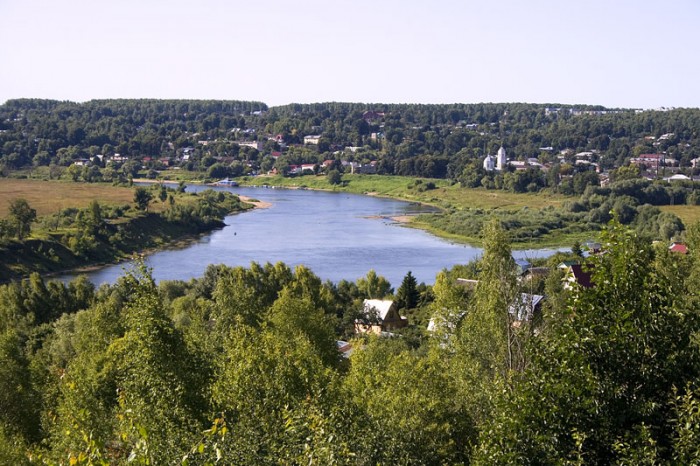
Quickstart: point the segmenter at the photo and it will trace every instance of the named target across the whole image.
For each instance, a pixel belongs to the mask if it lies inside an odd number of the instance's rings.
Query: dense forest
[[[115,284],[96,288],[83,279],[67,284],[32,278],[0,287],[0,464],[480,464],[697,464],[700,460],[700,354],[699,339],[700,225],[688,229],[689,255],[680,254],[649,244],[613,219],[601,237],[603,252],[581,260],[591,276],[592,287],[572,284],[556,271],[536,282],[519,280],[506,233],[495,220],[484,226],[484,255],[477,261],[440,272],[433,286],[417,285],[409,273],[395,293],[387,281],[372,272],[356,282],[324,283],[303,265],[292,270],[283,264],[231,268],[212,265],[199,280],[154,282],[147,267],[137,266]],[[410,324],[389,338],[355,334],[356,322],[373,318],[362,312],[362,299],[387,297],[396,300]],[[541,313],[515,311],[522,292],[546,295]],[[349,358],[342,357],[335,340],[349,338],[354,349]],[[463,286],[465,277],[475,286]]]
[[[97,100],[79,103],[32,99],[11,100],[0,106],[0,163],[5,169],[46,165],[67,166],[79,159],[118,154],[158,167],[166,160],[190,169],[206,169],[223,160],[234,174],[246,172],[249,168],[269,170],[276,161],[265,157],[279,151],[285,157],[278,164],[320,163],[337,157],[337,152],[352,148],[342,157],[360,162],[376,161],[377,173],[452,179],[474,184],[484,176],[482,159],[504,145],[513,161],[536,158],[543,163],[555,163],[563,150],[567,156],[568,170],[586,170],[591,166],[576,166],[575,153],[591,151],[590,161],[607,170],[622,166],[630,157],[650,153],[662,153],[689,169],[692,159],[700,157],[700,109],[676,109],[664,111],[640,111],[587,106],[572,106],[510,103],[492,104],[418,105],[340,103],[298,104],[269,108],[261,102],[164,100]],[[306,136],[319,136],[313,143],[304,145]],[[183,161],[183,149],[191,149],[192,156]],[[259,142],[255,147],[241,146],[243,142]]]

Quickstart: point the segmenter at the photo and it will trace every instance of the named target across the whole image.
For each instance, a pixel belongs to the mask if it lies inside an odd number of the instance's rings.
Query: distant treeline
[[[221,160],[246,162],[243,167],[237,166],[234,171],[240,173],[250,169],[270,169],[277,162],[268,155],[278,151],[284,156],[278,165],[316,163],[341,157],[337,152],[352,147],[341,158],[363,162],[375,161],[377,173],[453,179],[472,185],[485,175],[481,162],[486,154],[494,154],[500,145],[506,147],[509,157],[521,160],[535,158],[544,163],[555,163],[561,150],[570,149],[565,162],[571,163],[575,173],[588,168],[575,166],[574,153],[593,150],[591,160],[605,170],[621,166],[631,157],[646,153],[663,153],[689,169],[692,159],[700,157],[700,109],[676,109],[665,111],[640,111],[599,107],[509,103],[440,105],[339,103],[299,104],[271,107],[259,102],[170,100],[100,100],[78,103],[31,99],[11,100],[0,106],[0,166],[10,169],[53,164],[64,167],[82,158],[116,154],[140,160],[147,158],[146,166],[159,166],[159,159],[166,158],[188,169],[205,170]],[[321,136],[313,145],[304,145],[304,136]],[[257,148],[243,147],[240,142],[260,142]],[[184,148],[191,148],[191,155],[185,161],[181,157]]]

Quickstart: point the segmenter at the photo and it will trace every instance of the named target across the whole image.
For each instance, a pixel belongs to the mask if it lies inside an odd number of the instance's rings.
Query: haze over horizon
[[[695,46],[700,43],[700,3],[692,0],[671,0],[662,5],[651,1],[577,2],[497,0],[490,2],[367,0],[325,2],[314,0],[292,3],[279,0],[248,2],[216,0],[189,1],[133,0],[106,3],[83,0],[1,0],[0,59],[0,103],[12,98],[43,98],[77,101],[112,98],[146,98],[254,100],[273,106],[291,103],[338,102],[392,103],[451,103],[516,102],[601,105],[612,108],[700,107],[700,61],[695,58]]]

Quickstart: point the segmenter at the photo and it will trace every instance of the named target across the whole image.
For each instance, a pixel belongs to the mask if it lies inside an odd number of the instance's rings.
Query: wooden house
[[[361,316],[355,322],[355,333],[373,333],[379,335],[383,333],[402,328],[407,325],[407,318],[400,316],[395,302],[391,300],[365,299],[363,303],[363,308]]]

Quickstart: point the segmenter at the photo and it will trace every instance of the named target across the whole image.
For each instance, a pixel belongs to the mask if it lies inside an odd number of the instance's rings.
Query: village
[[[360,337],[370,335],[387,338],[401,338],[401,330],[409,326],[409,319],[401,314],[396,299],[364,299],[360,316],[355,322],[354,328],[356,336]],[[507,308],[510,326],[517,328],[527,325],[532,327],[534,334],[538,334],[538,326],[543,318],[543,306],[546,301],[546,295],[522,292]],[[583,259],[562,261],[556,267],[561,277],[562,289],[567,293],[577,293],[595,286],[591,262],[585,263]],[[431,317],[425,329],[428,335],[445,340],[455,334],[467,311],[456,309],[446,309],[442,312]],[[546,278],[554,270],[549,266],[534,266],[527,259],[514,259],[518,287],[525,291],[534,280]],[[362,346],[362,338],[355,343],[341,340],[337,341],[338,349],[344,358],[349,358],[355,349]],[[464,290],[469,294],[474,292],[480,281],[476,279],[455,278],[453,285]],[[597,256],[605,253],[600,242],[590,241],[582,245],[586,257]],[[688,255],[688,246],[681,242],[672,242],[668,247],[668,251],[673,254]]]

